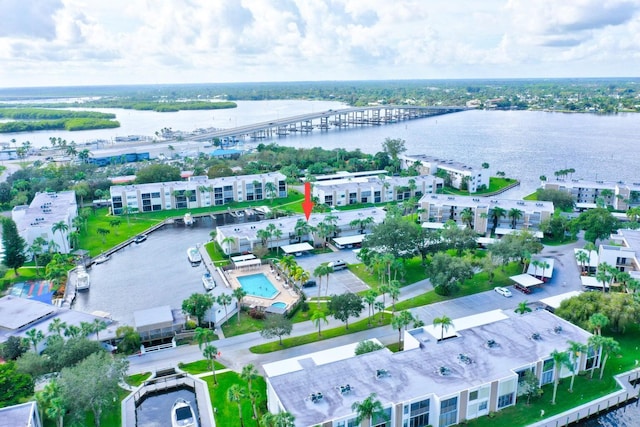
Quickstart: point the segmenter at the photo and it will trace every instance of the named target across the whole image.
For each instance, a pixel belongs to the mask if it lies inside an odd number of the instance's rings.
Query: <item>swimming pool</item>
[[[278,301],[271,304],[272,307],[281,308],[281,309],[285,309],[287,305],[285,302]]]
[[[264,298],[274,298],[278,294],[277,290],[269,280],[263,273],[236,277],[242,287],[247,293],[247,294]]]

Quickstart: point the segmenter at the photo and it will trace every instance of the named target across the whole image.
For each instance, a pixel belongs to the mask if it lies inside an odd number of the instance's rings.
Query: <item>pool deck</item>
[[[238,277],[253,275],[261,273],[265,275],[278,292],[274,298],[264,298],[253,295],[248,295],[243,298],[243,304],[250,306],[256,306],[269,307],[275,302],[282,302],[286,304],[287,308],[297,301],[299,297],[293,289],[284,283],[284,279],[276,274],[276,271],[272,271],[268,265],[259,265],[236,270],[237,269],[225,271],[233,290],[241,286]]]

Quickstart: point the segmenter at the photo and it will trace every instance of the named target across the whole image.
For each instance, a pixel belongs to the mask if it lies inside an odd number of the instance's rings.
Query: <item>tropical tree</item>
[[[33,345],[34,351],[35,353],[39,353],[37,347],[40,342],[44,340],[45,337],[43,332],[42,331],[38,329],[32,328],[25,333],[29,342]]]
[[[346,329],[349,329],[348,321],[350,317],[359,316],[364,308],[362,299],[359,295],[351,293],[347,293],[339,295],[332,295],[330,302],[328,307],[334,318],[338,319],[345,323]]]
[[[555,405],[556,401],[557,388],[559,383],[561,370],[563,366],[571,369],[571,361],[567,352],[561,352],[554,350],[551,354],[554,364],[554,385],[553,394],[551,402],[552,405]]]
[[[473,225],[474,213],[473,211],[469,206],[461,211],[460,217],[461,221],[465,224],[471,229],[473,229]]]
[[[311,320],[316,327],[317,325],[318,331],[318,335],[321,336],[321,323],[323,322],[328,325],[327,314],[323,311],[319,310],[315,310],[311,317]]]
[[[238,306],[237,310],[238,316],[237,315],[238,324],[240,321],[240,317],[242,305],[243,300],[247,293],[242,287],[238,287],[233,290],[232,295],[236,298],[238,302]]]
[[[370,340],[359,341],[354,351],[355,355],[359,355],[379,350],[385,347],[384,346],[374,341]]]
[[[414,319],[410,312],[405,310],[392,317],[391,321],[391,325],[393,328],[398,330],[398,347],[401,351],[403,348],[402,330],[408,326]]]
[[[570,340],[568,341],[569,347],[569,353],[571,357],[571,370],[572,374],[569,392],[573,392],[573,388],[575,376],[579,367],[578,365],[580,356],[582,353],[586,352],[588,347],[584,344]]]
[[[212,296],[208,294],[203,294],[195,293],[183,301],[181,307],[184,312],[192,316],[196,317],[198,325],[202,325],[203,320],[206,313],[213,305],[214,301]]]
[[[51,229],[53,234],[54,233],[59,232],[60,233],[63,244],[63,249],[65,253],[67,252],[66,245],[66,233],[68,232],[69,228],[68,224],[64,221],[59,221],[55,223],[54,222]]]
[[[55,332],[58,336],[62,336],[62,332],[67,326],[68,325],[59,318],[57,317],[52,320],[48,327],[48,331],[51,332]]]
[[[515,230],[517,223],[517,221],[522,218],[523,214],[522,210],[521,210],[517,208],[513,208],[509,210],[508,215],[511,221],[511,228]]]
[[[600,348],[601,348],[604,355],[600,368],[600,374],[599,379],[602,380],[605,367],[607,361],[611,353],[620,353],[620,348],[619,343],[614,339],[610,337],[601,337],[598,339]]]
[[[242,409],[241,405],[242,401],[246,396],[245,390],[241,388],[239,384],[233,384],[227,391],[227,400],[231,403],[236,403],[238,408],[238,414],[240,422],[241,427],[245,427],[244,426],[242,415]]]
[[[39,236],[34,239],[29,249],[33,256],[36,268],[36,274],[40,275],[39,274],[39,267],[38,258],[43,252],[45,244],[46,246],[46,241],[43,237]]]
[[[236,239],[236,238],[232,236],[229,236],[222,239],[221,243],[222,245],[226,245],[227,249],[227,253],[230,260],[231,254],[231,246],[232,244],[235,245]]]
[[[602,335],[602,328],[606,327],[609,323],[609,318],[605,315],[599,312],[596,312],[590,316],[588,321],[589,325],[594,331],[594,335]]]
[[[2,245],[4,249],[4,264],[9,268],[13,269],[16,276],[19,276],[18,269],[23,266],[26,261],[25,251],[26,245],[24,238],[22,238],[18,232],[16,224],[11,218],[2,217]]]
[[[441,342],[444,338],[444,334],[449,328],[453,326],[453,322],[452,319],[445,315],[442,315],[444,316],[434,318],[433,322],[433,326],[436,327],[436,326],[440,326],[441,330],[441,336],[440,340]]]
[[[225,320],[227,320],[228,316],[228,312],[227,308],[232,302],[233,297],[229,294],[223,293],[219,295],[218,295],[216,299],[216,302],[221,305],[222,305],[225,311]]]
[[[597,274],[596,272],[596,281],[602,283],[603,293],[607,292],[606,291],[607,286],[610,282],[611,280],[611,276],[609,272],[608,266],[609,265],[605,262],[598,264]]]
[[[210,344],[208,344],[204,347],[203,352],[203,356],[209,361],[214,379],[214,384],[217,385],[217,381],[215,363],[215,359],[217,355],[218,351],[218,349],[214,346]]]
[[[586,251],[582,250],[576,253],[576,261],[579,263],[581,267],[581,271],[584,272],[585,270],[585,266],[586,264],[587,266],[590,261],[590,257],[589,255]]]
[[[357,426],[365,420],[368,420],[368,425],[373,425],[373,418],[387,420],[387,416],[381,402],[376,397],[376,393],[372,393],[361,402],[353,402],[351,409],[357,413],[355,422]]]
[[[295,417],[288,412],[283,412],[275,414],[268,412],[261,417],[260,422],[260,427],[295,427]]]
[[[104,244],[106,244],[106,237],[109,233],[110,235],[110,230],[102,227],[99,227],[96,229],[97,235],[98,233],[101,237],[103,245]]]
[[[518,304],[518,306],[515,310],[515,312],[521,315],[522,315],[528,312],[530,312],[533,310],[529,307],[528,306],[528,302],[525,300]]]
[[[256,379],[258,378],[259,374],[257,370],[253,364],[249,364],[244,366],[243,367],[240,376],[243,380],[247,382],[249,391],[252,391],[252,382]]]
[[[378,322],[380,323],[381,325],[384,317],[384,311],[385,307],[384,303],[380,301],[376,301],[374,304],[374,309],[378,311],[378,314],[380,314]]]
[[[327,275],[327,283],[328,281],[329,270],[333,271],[333,268],[328,265],[328,263],[323,263],[314,268],[313,274],[318,280],[318,299],[317,303],[319,308],[320,302],[322,283],[322,278]]]
[[[99,336],[99,332],[104,330],[106,329],[108,325],[107,324],[104,320],[96,318],[91,324],[91,332],[95,333],[96,335],[96,340],[100,342]]]
[[[75,325],[69,325],[65,328],[64,333],[65,337],[75,338],[80,337],[82,334],[82,329],[79,327]]]
[[[506,215],[506,210],[500,207],[494,207],[491,211],[490,216],[491,221],[492,219],[493,227],[492,226],[494,234],[498,224],[498,223],[501,217],[505,217]]]
[[[203,345],[207,344],[213,340],[215,335],[212,330],[207,328],[197,327],[194,332],[194,338],[197,342],[200,350],[202,350]]]
[[[365,294],[363,298],[364,302],[368,303],[368,324],[370,327],[371,323],[371,319],[373,312],[373,307],[375,302],[378,295],[378,292],[374,289],[369,289]]]
[[[286,335],[290,335],[293,327],[291,320],[282,315],[269,315],[264,322],[263,328],[260,332],[261,336],[268,339],[275,337],[279,337],[279,344],[282,345],[282,336]]]
[[[395,314],[395,303],[398,299],[400,295],[400,282],[396,280],[391,280],[389,285],[388,292],[392,300],[392,310]]]

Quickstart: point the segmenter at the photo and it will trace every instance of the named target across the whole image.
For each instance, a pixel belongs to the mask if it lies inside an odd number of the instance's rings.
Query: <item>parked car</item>
[[[347,268],[347,265],[345,261],[341,260],[337,260],[328,263],[328,266],[333,268],[334,272],[335,271],[341,270]]]
[[[509,289],[502,287],[496,287],[495,286],[494,291],[501,295],[505,297],[511,297],[512,295],[511,291]]]
[[[317,284],[315,280],[309,280],[304,283],[303,283],[302,287],[304,288],[315,287]]]

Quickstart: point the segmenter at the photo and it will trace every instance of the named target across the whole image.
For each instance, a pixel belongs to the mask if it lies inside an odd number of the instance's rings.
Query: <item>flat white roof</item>
[[[238,267],[245,267],[250,266],[259,265],[263,262],[259,259],[256,258],[243,261],[234,262],[235,266]]]
[[[497,235],[503,235],[514,234],[519,232],[523,230],[519,229],[517,229],[505,228],[497,227],[495,231],[496,236]],[[531,229],[527,229],[527,231],[531,232],[536,238],[543,238],[543,233],[540,231],[536,231]]]
[[[422,224],[422,228],[429,229],[444,229],[446,223],[440,222],[425,222],[423,223]],[[454,224],[459,228],[463,229],[467,227],[466,224],[456,224],[458,223]]]
[[[304,369],[303,365],[311,363],[317,366],[323,365],[334,362],[351,358],[355,356],[355,350],[358,344],[357,342],[329,349],[294,357],[273,362],[261,365],[268,377],[273,377]],[[368,340],[376,343],[382,345],[375,337]]]
[[[282,246],[281,248],[284,252],[288,254],[291,253],[314,250],[313,249],[313,248],[308,242],[305,242],[301,243]]]
[[[478,237],[476,240],[478,244],[493,244],[497,242],[498,240],[498,239],[487,237]]]
[[[136,328],[149,327],[167,323],[171,324],[173,321],[173,317],[171,309],[169,305],[142,310],[134,311],[134,323]]]
[[[573,291],[565,293],[546,298],[540,300],[540,302],[554,309],[559,307],[562,301],[579,295],[583,292],[577,291]]]
[[[336,244],[344,246],[345,245],[360,243],[364,240],[366,234],[357,234],[357,235],[335,238],[333,239]]]
[[[256,259],[256,256],[253,254],[246,254],[248,255],[243,255],[235,256],[231,257],[231,260],[235,263],[250,260]]]
[[[589,267],[597,267],[599,263],[599,259],[598,252],[594,250],[593,250],[591,251],[590,252],[589,263]],[[586,249],[575,248],[574,251],[574,255],[575,253],[576,257],[579,252],[583,252],[587,253],[588,251],[584,250]]]
[[[528,274],[522,274],[518,275],[512,276],[509,278],[514,281],[518,284],[524,287],[530,287],[539,285],[544,283],[543,281],[536,278]]]
[[[586,287],[593,287],[602,288],[603,286],[602,282],[599,282],[595,277],[589,276],[581,276],[581,284]],[[606,288],[610,288],[608,284],[605,284]]]

